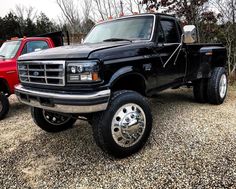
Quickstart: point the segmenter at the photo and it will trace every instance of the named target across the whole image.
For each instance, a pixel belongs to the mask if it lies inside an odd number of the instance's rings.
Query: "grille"
[[[23,62],[18,62],[18,69],[20,81],[23,83],[32,83],[46,85],[60,86],[64,86],[65,84],[65,61],[25,61]]]

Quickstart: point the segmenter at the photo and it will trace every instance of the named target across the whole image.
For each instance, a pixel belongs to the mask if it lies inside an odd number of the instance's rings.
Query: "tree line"
[[[31,10],[29,11],[27,16],[23,16],[23,14],[18,14],[11,10],[8,14],[3,17],[0,17],[0,39],[4,41],[13,37],[33,36],[39,34],[56,31],[60,29],[59,25],[52,21],[43,13],[42,12],[37,15],[33,15]]]

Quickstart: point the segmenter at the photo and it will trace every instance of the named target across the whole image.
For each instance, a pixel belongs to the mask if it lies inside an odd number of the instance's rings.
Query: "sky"
[[[44,13],[50,18],[55,20],[56,21],[61,14],[60,10],[57,4],[56,5],[56,0],[0,0],[0,16],[3,17],[11,10],[14,10],[16,5],[22,5],[27,7],[30,6],[34,7],[38,12],[42,11]]]

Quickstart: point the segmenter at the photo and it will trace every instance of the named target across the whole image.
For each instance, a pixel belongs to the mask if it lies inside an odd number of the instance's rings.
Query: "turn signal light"
[[[99,76],[97,72],[93,72],[95,73],[92,73],[92,79],[93,81],[97,81],[100,80]]]

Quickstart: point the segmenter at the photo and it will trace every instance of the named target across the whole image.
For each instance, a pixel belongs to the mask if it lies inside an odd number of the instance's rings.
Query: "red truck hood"
[[[54,48],[41,51],[27,54],[20,56],[18,60],[41,60],[60,59],[83,59],[88,58],[89,55],[93,52],[100,50],[109,48],[122,46],[130,44],[130,42],[126,41],[120,41],[118,42],[108,42],[93,44],[83,44],[71,46],[67,46]]]

